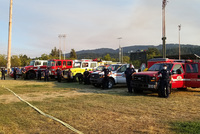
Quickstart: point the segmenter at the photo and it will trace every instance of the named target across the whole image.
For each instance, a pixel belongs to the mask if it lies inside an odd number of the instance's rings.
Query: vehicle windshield
[[[34,66],[35,62],[36,61],[31,61],[30,64],[30,66]]]
[[[104,67],[105,66],[98,66],[96,69],[96,71],[103,71]]]
[[[80,68],[81,66],[81,62],[75,62],[73,66],[75,67],[73,68]]]
[[[158,63],[160,64],[155,64],[151,66],[148,70],[149,71],[158,71],[162,70],[164,65],[167,65],[167,70],[171,70],[171,69],[173,65],[174,64],[170,64]]]
[[[107,68],[111,71],[115,71],[122,65],[112,65]]]
[[[55,61],[48,61],[47,65],[50,66],[55,66]]]

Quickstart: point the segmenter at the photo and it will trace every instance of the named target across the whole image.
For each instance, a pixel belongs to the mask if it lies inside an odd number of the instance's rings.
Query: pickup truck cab
[[[189,87],[193,87],[195,88],[200,87],[200,63],[190,62],[160,62],[162,63],[157,63],[153,65],[145,72],[140,72],[135,74],[132,78],[132,86],[134,90],[134,92],[139,93],[137,92],[142,92],[143,90],[147,90],[158,91],[159,84],[159,80],[158,71],[160,71],[165,63],[167,66],[167,70],[171,71],[172,75],[172,79],[170,89],[176,88],[181,89]]]

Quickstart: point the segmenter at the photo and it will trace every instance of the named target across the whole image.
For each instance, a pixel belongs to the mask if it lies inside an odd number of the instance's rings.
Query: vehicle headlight
[[[155,82],[156,81],[156,77],[151,77],[151,82]]]
[[[100,78],[103,78],[105,76],[103,75],[99,75]]]

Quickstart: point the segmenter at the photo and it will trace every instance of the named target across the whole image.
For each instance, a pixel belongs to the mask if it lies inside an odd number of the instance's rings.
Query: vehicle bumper
[[[159,83],[155,82],[145,83],[132,81],[131,85],[132,85],[133,88],[137,88],[145,90],[157,90],[158,84]]]
[[[93,84],[101,84],[103,79],[104,78],[93,79],[95,78],[90,78],[90,83]]]

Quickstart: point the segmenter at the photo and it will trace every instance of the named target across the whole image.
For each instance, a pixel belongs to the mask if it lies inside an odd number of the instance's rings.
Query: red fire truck
[[[26,74],[28,79],[35,79],[36,78],[36,74],[38,73],[36,73],[39,68],[43,71],[45,70],[47,66],[47,62],[49,61],[46,60],[33,60],[29,63],[31,64],[27,66],[25,66]]]
[[[73,66],[73,60],[65,60],[53,59],[48,61],[48,66],[50,73],[50,75],[51,79],[56,78],[57,78],[57,74],[56,71],[58,68],[58,67],[62,70],[72,68]]]
[[[159,80],[158,71],[160,71],[163,67],[164,63],[165,64],[167,65],[167,69],[172,72],[172,79],[170,87],[170,92],[172,88],[185,89],[188,87],[196,88],[200,87],[200,63],[199,61],[195,62],[191,60],[182,61],[169,59],[153,59],[149,61],[151,64],[153,60],[154,62],[154,64],[150,65],[148,71],[144,72],[140,72],[135,74],[132,79],[132,86],[134,90],[135,93],[142,92],[144,91],[142,90],[147,90],[158,91],[159,84]]]

